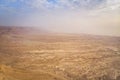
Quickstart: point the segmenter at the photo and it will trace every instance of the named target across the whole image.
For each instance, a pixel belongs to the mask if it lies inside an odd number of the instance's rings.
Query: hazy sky
[[[0,25],[11,26],[30,26],[43,28],[54,31],[59,32],[81,33],[87,33],[107,35],[113,35],[120,36],[120,0],[0,0]]]

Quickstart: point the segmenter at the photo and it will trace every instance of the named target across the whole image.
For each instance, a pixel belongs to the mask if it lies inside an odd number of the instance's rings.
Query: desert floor
[[[0,27],[0,80],[120,80],[120,37],[100,36],[93,35],[77,34],[71,34],[45,33],[41,31],[36,31],[32,29],[16,28]]]

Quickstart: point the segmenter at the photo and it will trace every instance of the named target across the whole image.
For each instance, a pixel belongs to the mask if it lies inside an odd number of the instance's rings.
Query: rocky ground
[[[120,37],[99,36],[91,35],[79,34],[81,35],[75,34],[59,34],[49,33],[43,34],[43,32],[36,31],[38,32],[30,32],[33,31],[32,29],[16,28],[1,27],[0,30],[0,80],[120,80]]]

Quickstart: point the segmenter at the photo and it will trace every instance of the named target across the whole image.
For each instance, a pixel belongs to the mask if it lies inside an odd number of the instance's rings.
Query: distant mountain
[[[40,28],[26,27],[14,27],[4,26],[0,26],[0,34],[37,34],[35,33],[40,34],[51,33],[48,31]]]

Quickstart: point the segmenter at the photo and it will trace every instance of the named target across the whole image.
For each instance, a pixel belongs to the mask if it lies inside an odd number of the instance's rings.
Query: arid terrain
[[[82,34],[66,34],[50,33],[45,32],[47,31],[38,30],[30,28],[15,27],[9,28],[11,27],[0,27],[0,80],[120,80],[120,37],[101,36]]]

